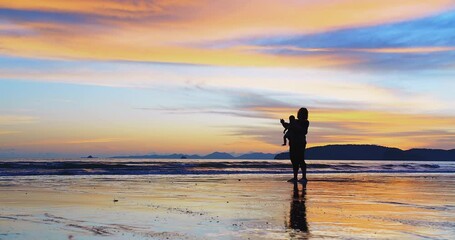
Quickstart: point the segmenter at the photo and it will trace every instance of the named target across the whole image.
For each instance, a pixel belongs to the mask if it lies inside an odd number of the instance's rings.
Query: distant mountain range
[[[402,150],[398,148],[394,148],[375,145],[327,145],[325,146],[321,146],[308,148],[306,154],[306,159],[331,160],[406,160],[429,161],[455,161],[455,149],[450,150],[432,149],[418,149]],[[249,153],[234,157],[233,155],[223,152],[214,152],[210,154],[202,156],[198,155],[178,154],[161,155],[157,154],[134,156],[116,156],[112,158],[132,158],[155,159],[177,159],[181,158],[194,159],[289,159],[289,153],[285,152],[277,154],[256,152],[254,153]]]
[[[192,159],[273,159],[277,155],[273,153],[262,153],[260,152],[243,154],[239,156],[235,157],[232,155],[228,153],[222,152],[213,152],[213,153],[206,155],[201,156],[199,155],[177,154],[161,155],[157,154],[133,156],[116,156],[111,158],[131,158],[158,159],[177,159],[181,158]]]

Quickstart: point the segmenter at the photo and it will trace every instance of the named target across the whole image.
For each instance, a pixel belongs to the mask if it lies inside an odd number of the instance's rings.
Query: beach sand
[[[321,238],[348,239],[417,239],[422,238],[449,239],[455,237],[455,174],[408,174],[399,176],[391,174],[312,174],[306,187],[301,184],[295,185],[285,182],[290,176],[278,175],[226,175],[160,176],[156,175],[140,176],[62,176],[0,177],[0,239],[214,239],[317,239]]]

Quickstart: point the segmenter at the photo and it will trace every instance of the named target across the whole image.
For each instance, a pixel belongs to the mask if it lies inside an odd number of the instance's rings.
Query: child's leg
[[[287,139],[285,135],[283,138],[283,142],[282,146],[286,146],[287,144]]]

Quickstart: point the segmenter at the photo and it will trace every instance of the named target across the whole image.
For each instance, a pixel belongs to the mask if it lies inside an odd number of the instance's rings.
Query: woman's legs
[[[291,181],[297,181],[298,179],[298,173],[301,163],[301,155],[299,151],[298,150],[300,149],[296,149],[291,147],[290,150],[290,159],[292,164],[293,170],[293,179],[288,180]]]
[[[301,151],[299,158],[300,166],[302,173],[302,178],[301,180],[307,181],[306,174],[307,167],[306,164],[305,159],[306,143],[305,143],[302,150]]]
[[[307,167],[305,162],[305,158],[306,142],[304,145],[298,148],[292,147],[291,145],[290,150],[290,158],[292,163],[293,171],[294,178],[289,181],[297,181],[299,168],[301,169],[302,173],[302,179],[300,180],[307,181],[306,174]]]
[[[298,177],[299,164],[298,162],[294,160],[293,162],[292,160],[293,170],[294,180],[297,181]]]
[[[306,171],[307,167],[305,162],[303,159],[301,163],[300,162],[300,166],[302,173],[302,180],[306,180],[305,181],[307,180],[306,175]],[[297,167],[297,171],[298,173],[298,169]],[[294,172],[295,174],[295,171]]]

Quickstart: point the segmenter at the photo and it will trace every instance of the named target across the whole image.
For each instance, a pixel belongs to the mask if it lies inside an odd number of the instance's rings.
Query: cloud
[[[330,107],[334,108],[359,107],[367,107],[363,104],[355,103],[341,100],[337,101],[330,101],[320,100],[316,97],[306,97],[295,94],[287,94],[280,92],[269,91],[260,93],[253,90],[242,90],[234,88],[229,88],[201,86],[194,88],[185,88],[185,91],[193,98],[198,95],[205,95],[210,94],[224,100],[220,101],[212,101],[209,105],[203,106],[199,105],[180,107],[176,107],[162,103],[157,107],[136,107],[133,109],[141,110],[162,112],[168,114],[178,114],[182,115],[195,114],[208,114],[225,115],[237,117],[248,118],[273,119],[277,119],[277,111],[288,110],[294,110],[304,106],[312,108]],[[210,96],[205,97],[210,98]]]
[[[163,115],[153,113],[179,114],[197,119],[198,129],[206,129],[200,125],[236,125],[228,131],[271,144],[274,140],[281,141],[280,131],[275,132],[276,120],[295,113],[300,106],[311,108],[312,121],[311,143],[360,142],[394,144],[424,144],[419,134],[427,133],[438,138],[434,144],[450,145],[453,122],[444,122],[442,118],[451,119],[454,112],[453,97],[450,91],[455,67],[454,2],[450,0],[392,0],[290,1],[255,0],[246,2],[241,0],[223,1],[134,1],[120,0],[64,1],[54,0],[38,1],[17,0],[0,2],[0,79],[5,82],[36,81],[44,86],[50,82],[128,88],[109,93],[118,97],[118,92],[139,88],[148,93],[126,101],[122,107],[146,111],[133,111],[138,118]],[[61,131],[52,125],[57,140],[67,132],[65,148],[75,148],[105,141],[108,146],[110,133],[85,139],[77,133]],[[0,117],[0,126],[37,121],[18,117],[6,119]],[[99,99],[92,98],[93,104],[74,102],[74,106],[96,108],[97,101],[110,98],[107,93],[99,91]],[[10,104],[19,107],[34,101],[33,96],[25,96],[19,101]],[[46,98],[53,93],[43,90],[38,95]],[[116,142],[121,149],[134,147]],[[218,138],[220,147],[225,145],[225,139]],[[73,85],[69,91],[75,93],[88,86],[75,90]],[[117,121],[127,121],[114,114]],[[1,102],[10,110],[9,102]],[[156,143],[163,148],[170,144]],[[390,137],[393,131],[397,132],[398,136]],[[105,108],[103,113],[114,110]],[[163,116],[173,120],[173,116]],[[68,129],[78,129],[79,125]],[[10,132],[17,129],[5,129]]]
[[[37,118],[32,116],[11,115],[10,115],[0,115],[0,125],[9,125],[28,124],[37,122]]]
[[[7,153],[14,152],[17,150],[13,148],[1,148],[0,146],[0,152],[5,153],[6,152]]]
[[[11,135],[15,134],[22,133],[22,131],[17,129],[16,128],[21,125],[28,124],[36,123],[38,119],[38,118],[32,116],[14,115],[0,115],[0,136]]]
[[[373,111],[344,110],[336,109],[326,109],[310,108],[310,127],[308,137],[308,141],[311,146],[335,143],[358,144],[378,144],[388,146],[396,146],[404,148],[421,147],[435,147],[452,148],[455,143],[455,131],[453,127],[455,124],[455,117],[445,116],[431,116],[411,114],[403,114]],[[239,136],[248,137],[271,144],[281,144],[282,136],[281,128],[276,118],[267,126],[255,124],[246,124],[242,126],[236,125],[226,129],[234,136]],[[284,116],[295,113],[298,109],[289,109],[274,109],[275,113]],[[268,110],[261,109],[263,112]]]
[[[277,126],[273,129],[269,127],[260,127],[252,125],[250,126],[233,126],[230,128],[228,128],[229,135],[237,137],[250,138],[265,143],[280,146],[283,142],[283,138],[282,129],[280,129],[277,120]]]
[[[246,118],[270,118],[270,116],[266,114],[262,113],[254,112],[247,110],[230,109],[210,108],[195,108],[191,109],[183,108],[168,108],[164,107],[158,108],[153,108],[144,107],[140,108],[134,108],[140,110],[152,111],[156,111],[168,114],[184,115],[189,116],[187,115],[200,114],[205,115],[209,114],[223,115]]]
[[[103,17],[110,17],[114,19],[124,20],[131,19],[143,19],[144,17],[162,15],[187,5],[191,5],[189,1],[166,1],[162,0],[152,1],[123,1],[97,0],[73,2],[64,2],[56,0],[50,0],[42,1],[39,3],[22,0],[18,0],[13,2],[6,2],[0,3],[0,6],[6,9],[13,9],[37,12],[50,12],[63,13],[69,15],[77,15],[75,14]]]
[[[354,59],[350,62],[346,61],[342,64],[330,66],[333,68],[352,69],[359,71],[394,71],[398,70],[403,71],[416,71],[440,69],[445,69],[449,70],[453,68],[455,56],[455,47],[407,47],[403,48],[399,47],[395,48],[337,48],[323,48],[311,49],[291,47],[268,47],[263,49],[257,48],[259,51],[274,55],[297,56],[333,56],[342,59]]]
[[[269,144],[275,144],[281,142],[282,136],[278,119],[285,118],[291,114],[295,114],[300,107],[307,107],[310,111],[311,130],[309,136],[309,141],[312,146],[333,143],[373,143],[391,146],[411,147],[426,146],[438,146],[438,139],[446,139],[443,146],[448,147],[455,142],[449,140],[454,133],[455,117],[447,115],[437,115],[397,112],[393,109],[381,108],[367,108],[368,104],[351,108],[346,104],[338,102],[318,104],[308,104],[312,101],[294,101],[286,102],[266,96],[253,93],[243,92],[234,94],[230,97],[237,100],[232,102],[231,111],[248,112],[250,116],[241,116],[243,117],[260,116],[264,121],[245,122],[244,125],[232,125],[228,124],[227,131],[234,136],[241,136],[257,140]],[[424,135],[431,138],[425,139]]]
[[[397,2],[392,0],[359,2],[352,0],[315,2],[311,1],[289,1],[285,3],[269,0],[251,1],[247,4],[241,0],[215,2],[206,0],[196,1],[111,1],[99,0],[70,3],[52,0],[42,1],[38,4],[30,1],[19,0],[0,3],[0,21],[5,22],[9,25],[9,31],[0,31],[1,54],[37,58],[70,59],[115,60],[218,65],[227,66],[264,66],[327,67],[351,65],[359,61],[352,56],[346,56],[328,53],[324,55],[280,54],[273,52],[260,52],[247,50],[253,45],[243,41],[236,45],[214,48],[212,41],[229,42],[238,39],[261,38],[267,44],[274,42],[282,44],[287,41],[294,46],[299,39],[287,38],[282,36],[310,36],[309,43],[319,40],[324,44],[330,43],[322,32],[332,32],[344,42],[348,41],[341,29],[352,29],[362,27],[388,24],[430,16],[455,7],[454,2],[447,0],[409,0]],[[359,42],[359,47],[369,41],[365,36],[355,37]],[[353,34],[368,35],[361,31]]]
[[[356,59],[355,63],[350,66],[355,69],[408,70],[442,68],[450,66],[455,58],[455,11],[450,11],[428,17],[400,22],[363,27],[349,28],[313,34],[305,34],[298,36],[283,36],[251,40],[249,44],[256,46],[257,51],[271,54],[293,56],[309,56],[332,55],[345,59],[350,58]]]
[[[121,141],[125,141],[125,139],[117,138],[96,138],[92,139],[83,139],[73,140],[62,142],[65,144],[85,144],[102,143],[107,143]]]
[[[1,130],[0,128],[0,135],[7,135],[19,133],[19,131],[15,131],[5,130]]]
[[[367,49],[384,48],[408,47],[413,46],[424,47],[426,46],[451,47],[455,46],[454,34],[455,14],[453,10],[448,12],[424,18],[401,22],[364,27],[350,28],[300,36],[282,36],[278,38],[264,39],[258,39],[252,42],[262,46],[294,46],[304,48],[329,48],[342,49],[363,48]]]
[[[202,84],[188,85],[180,91],[186,94],[189,102],[198,98],[211,99],[192,106],[185,104],[184,108],[176,106],[171,103],[162,102],[159,107],[143,106],[138,108],[184,114],[189,113],[206,113],[232,115],[261,118],[277,118],[276,110],[285,109],[297,109],[303,106],[311,108],[376,111],[431,114],[445,112],[447,104],[421,92],[417,92],[404,88],[383,86],[374,81],[368,82],[357,81],[352,78],[348,85],[342,80],[308,80],[313,77],[302,74],[302,79],[296,80],[292,79],[299,76],[283,76],[283,80],[276,79],[270,81],[265,77],[256,80],[250,77],[232,80],[226,75],[209,79]],[[269,74],[271,78],[275,77],[273,72]],[[197,80],[201,78],[194,76]]]
[[[445,100],[443,93],[450,88],[451,76],[448,72],[439,72],[432,74],[422,72],[418,75],[400,74],[384,74],[373,75],[358,71],[350,71],[328,70],[324,71],[303,69],[273,68],[218,67],[185,65],[118,62],[33,60],[20,58],[0,58],[0,72],[2,80],[20,80],[118,87],[140,88],[152,91],[158,96],[165,91],[167,96],[175,95],[159,103],[134,105],[138,108],[183,108],[231,114],[246,114],[236,111],[262,107],[266,108],[279,107],[297,108],[302,105],[315,108],[356,109],[414,113],[432,113],[450,111],[454,107],[449,103],[450,97]],[[430,90],[432,86],[441,86],[439,90]],[[431,78],[432,84],[426,80]]]

